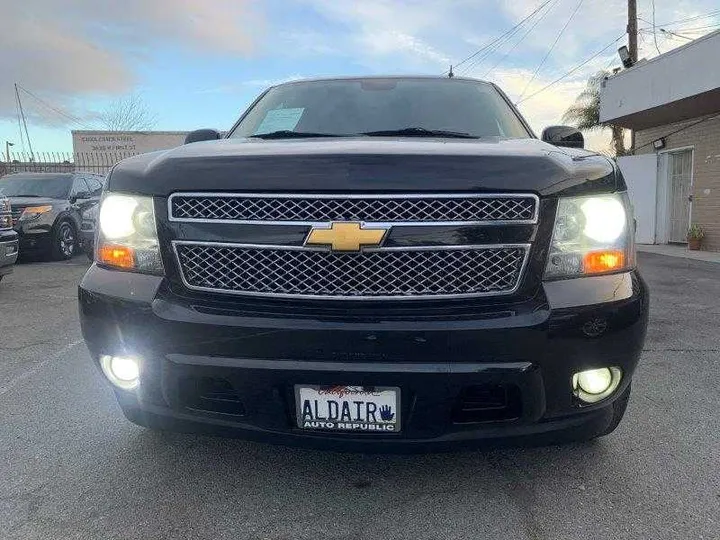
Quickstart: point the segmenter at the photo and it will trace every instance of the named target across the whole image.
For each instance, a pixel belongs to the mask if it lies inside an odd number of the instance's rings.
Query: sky
[[[18,84],[34,151],[57,152],[72,150],[70,129],[102,129],[100,114],[116,100],[138,95],[155,121],[155,130],[189,130],[207,126],[226,130],[264,88],[282,81],[319,76],[394,74],[444,74],[452,63],[456,74],[494,81],[505,90],[538,133],[547,125],[561,123],[562,115],[595,72],[620,66],[616,51],[626,40],[627,0],[375,0],[75,0],[0,0],[0,11],[4,20],[0,43],[0,153],[6,140],[15,143],[13,150],[23,150],[19,131],[14,83]],[[720,5],[714,0],[638,0],[641,57],[652,57],[720,28]],[[586,135],[589,148],[609,152],[609,134],[601,131]],[[545,6],[508,37],[492,43],[541,6]],[[656,26],[653,34],[653,3]]]

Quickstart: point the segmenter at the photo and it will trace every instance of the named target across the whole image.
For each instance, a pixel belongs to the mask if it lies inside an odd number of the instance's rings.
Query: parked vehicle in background
[[[8,175],[0,178],[0,192],[8,197],[13,208],[12,217],[13,226],[19,235],[19,245],[21,254],[34,252],[58,260],[68,259],[72,257],[79,245],[79,232],[81,228],[82,214],[98,204],[102,190],[102,176],[90,173],[79,172],[75,173],[20,173]]]
[[[10,202],[8,198],[0,194],[0,281],[6,275],[12,272],[13,266],[16,261],[18,254],[18,236],[12,227],[12,218]]]
[[[94,261],[94,252],[95,234],[99,207],[98,205],[94,205],[83,212],[81,217],[80,240],[81,249],[87,256],[90,261]]]

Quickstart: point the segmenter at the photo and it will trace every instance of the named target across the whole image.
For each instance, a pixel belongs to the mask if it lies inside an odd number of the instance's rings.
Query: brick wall
[[[694,125],[700,118],[674,124],[666,125],[636,132],[636,142],[637,154],[653,153],[652,142],[669,133],[687,126],[688,128],[667,137],[665,150],[694,146],[693,165],[693,199],[691,221],[705,228],[706,234],[702,249],[720,251],[720,117],[714,118],[716,113],[703,122]]]

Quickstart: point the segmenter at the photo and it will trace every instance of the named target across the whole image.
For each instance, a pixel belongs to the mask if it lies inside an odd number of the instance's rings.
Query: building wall
[[[706,35],[649,60],[642,60],[629,69],[623,70],[605,80],[602,91],[599,116],[602,123],[661,107],[667,111],[678,101],[708,92],[716,91],[720,86],[720,70],[709,67],[717,64],[718,49],[720,51],[720,30]],[[692,115],[682,115],[666,121],[687,118]],[[711,112],[710,110],[694,113],[694,116]],[[666,111],[658,111],[650,117],[656,117]],[[660,122],[653,122],[645,125],[654,125]]]
[[[674,124],[660,126],[636,132],[636,154],[646,154],[655,152],[652,146],[653,141],[665,136],[666,145],[663,151],[686,147],[694,147],[693,164],[693,174],[691,223],[701,225],[705,230],[704,249],[720,252],[720,117],[719,112],[707,117],[705,121],[692,125],[703,118],[699,118]],[[682,131],[669,136],[665,135],[681,129]]]
[[[657,157],[651,154],[645,155],[627,156],[619,157],[617,161],[625,179],[636,222],[636,230],[635,239],[638,244],[652,244],[656,243],[657,191],[657,178],[658,172]]]
[[[137,154],[172,148],[183,144],[187,132],[162,131],[150,132],[138,132],[132,131],[124,132],[102,131],[84,131],[72,130],[73,150],[74,154],[103,154],[110,153]]]

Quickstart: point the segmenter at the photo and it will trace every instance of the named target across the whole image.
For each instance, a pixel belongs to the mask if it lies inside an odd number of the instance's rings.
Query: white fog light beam
[[[573,374],[572,382],[573,394],[582,401],[589,404],[598,402],[612,395],[618,387],[622,378],[622,371],[616,367],[603,367],[603,368],[588,370]]]
[[[134,357],[124,356],[116,356],[102,355],[100,358],[100,365],[105,375],[111,383],[120,388],[126,390],[132,390],[138,386],[140,378],[140,363],[138,359]]]

